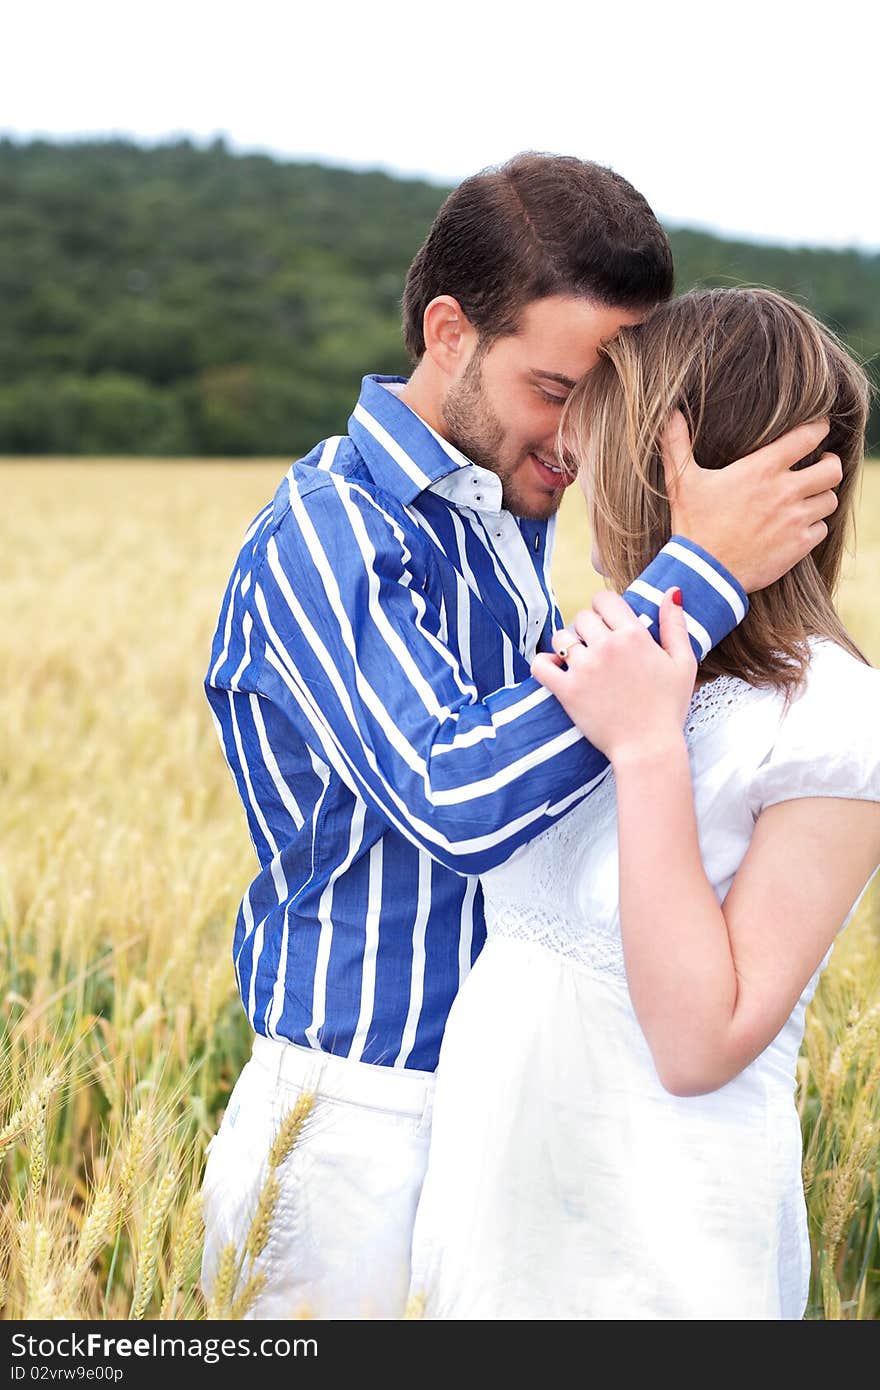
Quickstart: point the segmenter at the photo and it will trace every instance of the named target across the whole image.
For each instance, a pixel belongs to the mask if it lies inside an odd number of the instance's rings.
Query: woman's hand
[[[578,729],[614,763],[629,757],[655,753],[681,740],[697,669],[677,588],[665,593],[659,612],[661,645],[657,644],[626,602],[618,594],[603,592],[594,597],[592,610],[578,612],[571,629],[554,635],[555,654],[539,653],[532,664],[532,676],[555,695]]]

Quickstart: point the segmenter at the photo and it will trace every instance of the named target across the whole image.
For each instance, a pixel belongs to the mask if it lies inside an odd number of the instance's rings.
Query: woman
[[[845,472],[825,541],[778,583],[755,595],[744,622],[695,670],[685,617],[670,591],[662,602],[660,646],[615,593],[603,593],[533,670],[612,765],[602,787],[563,820],[484,878],[488,941],[452,1009],[440,1057],[430,1160],[415,1230],[412,1286],[434,1318],[795,1319],[803,1317],[809,1282],[809,1254],[794,1077],[805,1012],[836,934],[880,861],[880,680],[841,625],[832,605],[861,462],[867,395],[864,375],[826,330],[799,307],[768,291],[715,290],[683,296],[619,335],[571,396],[562,425],[566,453],[581,465],[601,565],[615,590],[623,590],[670,534],[658,438],[671,413],[681,408],[702,466],[720,467],[802,422],[824,416]],[[588,695],[578,700],[567,678],[576,665],[592,672]]]

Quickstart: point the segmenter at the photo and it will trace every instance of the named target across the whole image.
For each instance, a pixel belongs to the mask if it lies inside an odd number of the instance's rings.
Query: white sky
[[[814,9],[807,0],[667,0],[555,0],[524,4],[453,0],[407,5],[301,0],[211,0],[22,1],[4,16],[0,88],[0,132],[22,136],[131,135],[148,142],[184,132],[201,141],[223,133],[234,147],[429,176],[450,183],[525,148],[570,153],[609,164],[633,181],[667,222],[705,226],[758,239],[880,248],[880,164],[877,154],[879,4],[874,0],[832,0]]]

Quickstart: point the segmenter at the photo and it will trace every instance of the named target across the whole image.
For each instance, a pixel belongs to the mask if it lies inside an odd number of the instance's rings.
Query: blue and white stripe
[[[452,475],[475,467],[439,438],[385,386],[395,379],[366,378],[346,436],[328,439],[293,467],[248,531],[222,604],[205,686],[220,741],[242,800],[260,867],[240,906],[234,936],[234,963],[242,999],[254,1031],[359,1060],[403,1068],[433,1069],[450,1004],[483,944],[485,932],[479,876],[559,818],[601,782],[608,764],[571,726],[560,706],[529,674],[531,656],[562,623],[549,584],[553,524],[480,514]],[[681,586],[694,649],[702,656],[741,620],[748,602],[736,581],[693,543],[675,537],[625,595],[647,625],[655,628],[659,596],[673,584]]]

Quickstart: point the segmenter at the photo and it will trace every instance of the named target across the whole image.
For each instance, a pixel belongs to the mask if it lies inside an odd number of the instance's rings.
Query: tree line
[[[12,454],[296,456],[329,434],[343,432],[365,371],[406,375],[409,365],[401,342],[399,305],[407,268],[447,190],[424,182],[232,153],[220,141],[201,149],[186,140],[147,149],[126,141],[62,143],[0,140],[0,453]],[[674,227],[669,230],[680,291],[699,283],[771,285],[805,303],[844,338],[874,374],[880,353],[880,254],[759,245]],[[880,413],[875,404],[869,439],[880,445]]]

